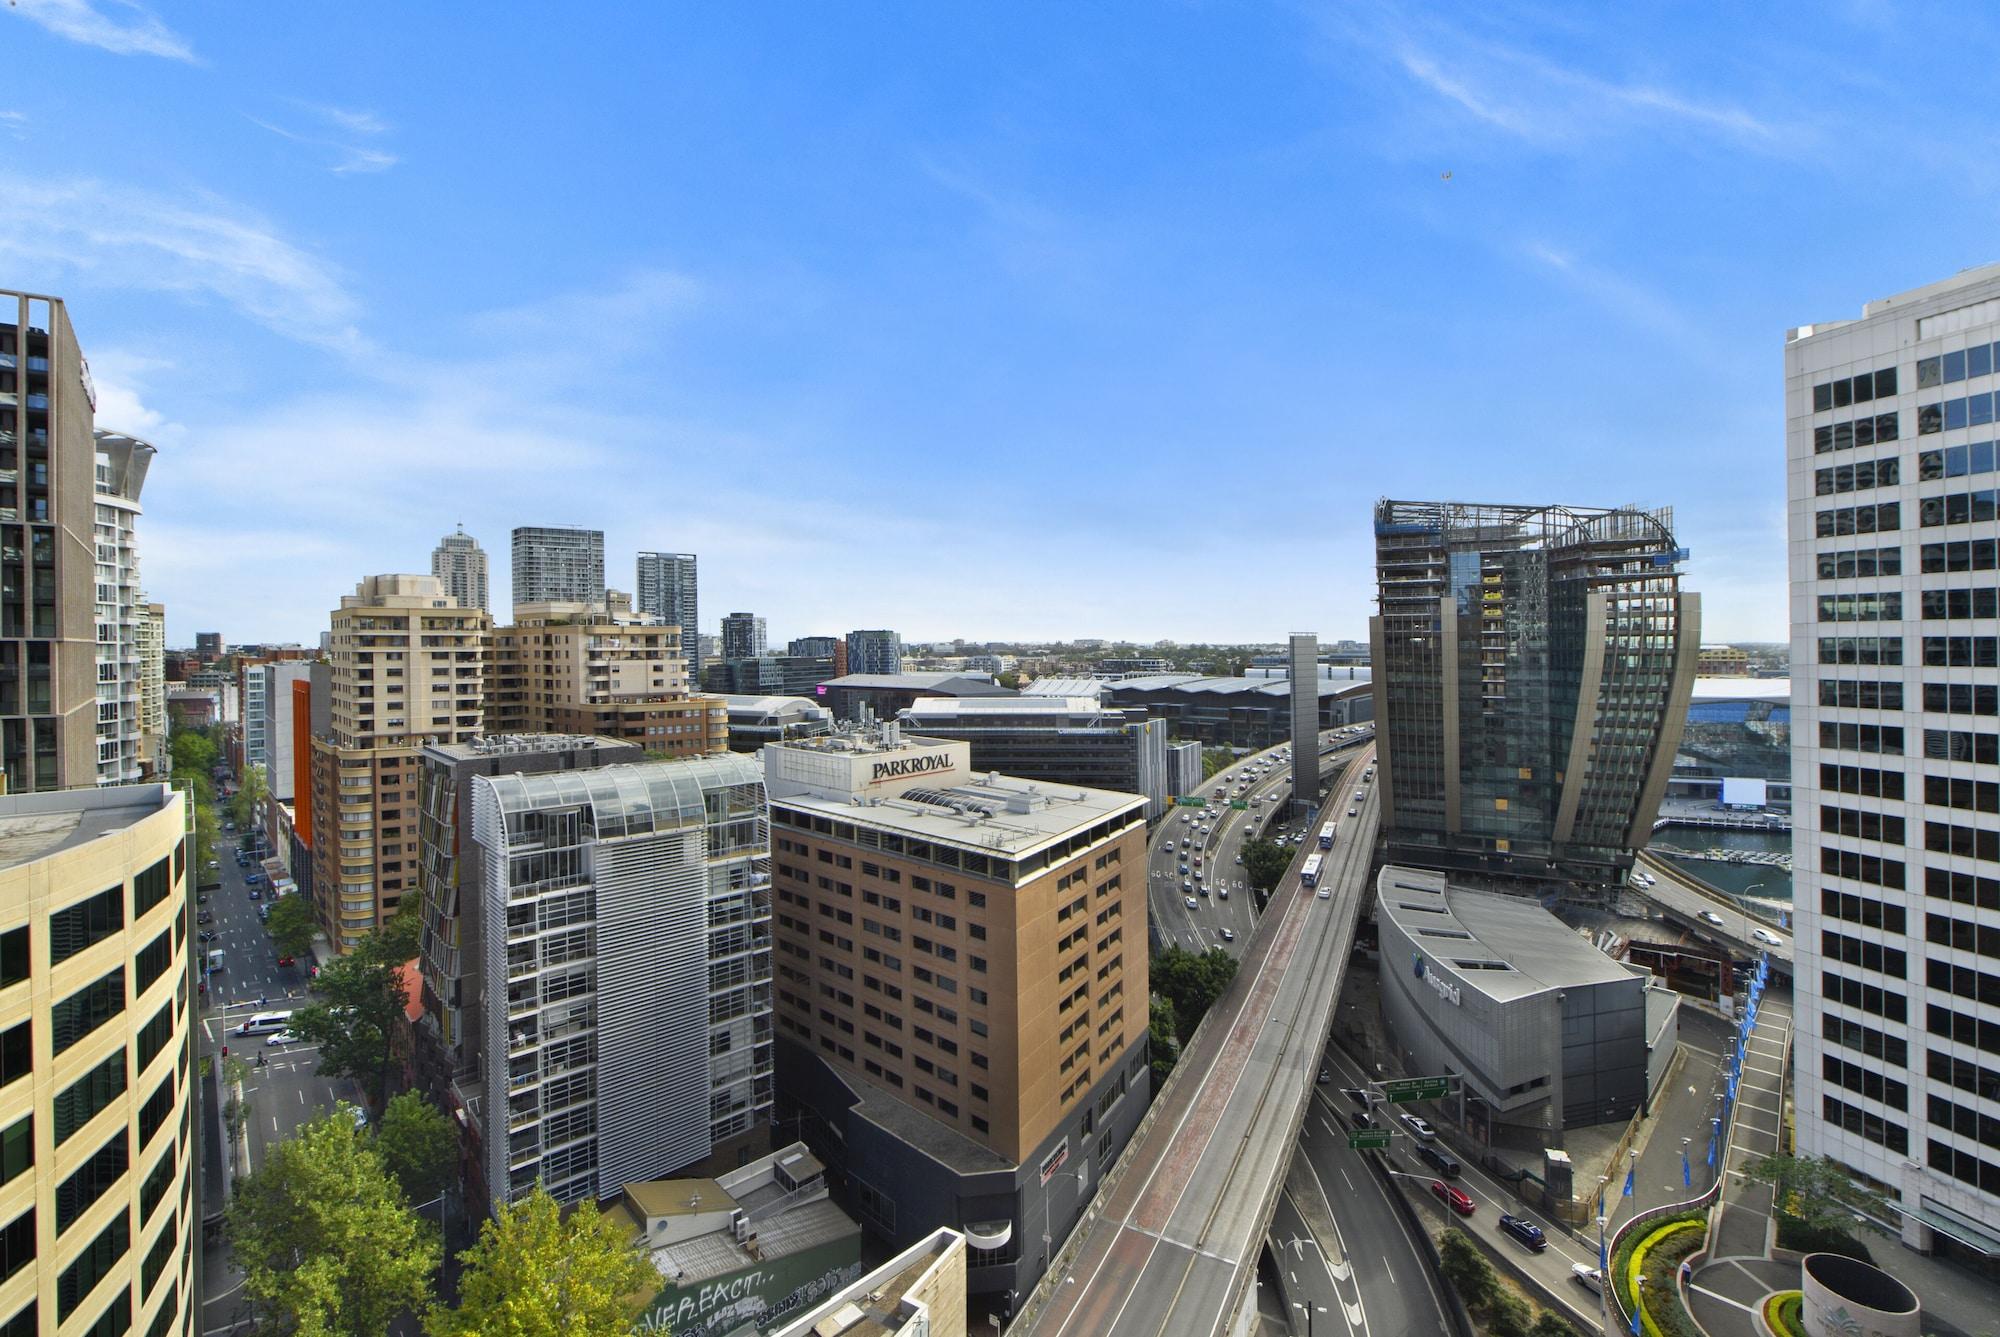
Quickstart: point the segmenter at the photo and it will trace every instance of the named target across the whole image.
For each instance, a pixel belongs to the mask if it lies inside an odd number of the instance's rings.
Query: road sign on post
[[[1348,1134],[1348,1146],[1354,1150],[1380,1150],[1389,1148],[1392,1133],[1386,1129],[1365,1128],[1352,1131]]]
[[[1208,800],[1201,797],[1177,797],[1175,801],[1176,805],[1190,807],[1207,807]]]
[[[1389,1103],[1403,1103],[1425,1099],[1442,1099],[1450,1094],[1450,1078],[1441,1076],[1391,1080],[1381,1083],[1382,1094]]]
[[[1243,800],[1231,800],[1229,806],[1231,809],[1241,811],[1248,810],[1249,806],[1248,802]]]

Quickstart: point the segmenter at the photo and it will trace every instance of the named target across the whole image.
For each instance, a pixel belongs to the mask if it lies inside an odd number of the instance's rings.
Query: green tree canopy
[[[422,1205],[435,1200],[452,1180],[457,1158],[457,1134],[451,1120],[420,1094],[409,1090],[388,1101],[378,1122],[374,1142],[376,1153],[412,1203]]]
[[[291,894],[278,897],[269,904],[269,911],[265,926],[278,954],[298,958],[308,956],[318,929],[311,908],[301,894]]]
[[[1156,993],[1150,998],[1149,1017],[1149,1052],[1155,1091],[1162,1085],[1179,1059],[1180,1045],[1173,1004],[1166,998]]]
[[[458,1308],[433,1307],[424,1321],[428,1337],[626,1337],[638,1313],[663,1285],[657,1271],[624,1230],[585,1200],[565,1215],[557,1202],[538,1186],[527,1199],[501,1208],[496,1219],[486,1223],[477,1242],[459,1256],[464,1265]]]
[[[254,765],[246,767],[235,792],[228,801],[227,813],[240,831],[249,831],[255,823],[269,792],[263,767]]]
[[[442,1255],[436,1233],[410,1209],[399,1188],[348,1118],[338,1113],[301,1125],[294,1137],[270,1147],[263,1166],[239,1184],[224,1223],[235,1262],[244,1272],[243,1288],[260,1317],[260,1330],[310,1337],[380,1337],[401,1312],[422,1310],[430,1298],[430,1279]]]
[[[1233,763],[1234,755],[1228,747],[1205,747],[1202,751],[1203,779],[1206,782]]]
[[[1773,1186],[1779,1209],[1818,1231],[1846,1234],[1852,1229],[1857,1212],[1883,1219],[1891,1215],[1891,1210],[1881,1199],[1861,1186],[1845,1169],[1825,1157],[1801,1157],[1780,1153],[1754,1160],[1744,1167],[1745,1176]]]
[[[1292,850],[1273,841],[1254,837],[1244,842],[1241,852],[1247,879],[1253,890],[1268,893],[1276,887],[1291,864]]]
[[[351,953],[324,964],[311,987],[319,1001],[295,1012],[289,1028],[304,1041],[320,1046],[318,1071],[323,1075],[355,1077],[369,1091],[372,1108],[383,1108],[400,1019],[407,1001],[399,970],[417,954],[418,917],[413,903],[360,942]]]
[[[1150,967],[1151,991],[1171,1003],[1179,1042],[1185,1043],[1208,1009],[1228,986],[1237,969],[1236,959],[1218,947],[1197,954],[1176,946],[1169,946],[1153,958]]]

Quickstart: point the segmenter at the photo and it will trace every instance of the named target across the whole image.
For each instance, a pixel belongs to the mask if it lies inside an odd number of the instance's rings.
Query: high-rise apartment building
[[[1791,611],[1796,1121],[1799,1153],[1827,1156],[1868,1178],[1900,1209],[1905,1243],[1991,1259],[2000,1244],[2000,937],[1993,911],[2000,908],[2000,640],[2000,554],[2000,453],[1994,403],[2000,347],[2000,265],[1864,305],[1860,318],[1789,330],[1785,350]]]
[[[852,630],[845,638],[846,664],[837,666],[841,675],[880,674],[897,674],[902,672],[903,658],[901,637],[893,630]]]
[[[417,882],[419,752],[431,742],[462,742],[483,731],[485,651],[489,622],[484,612],[458,607],[432,575],[390,574],[368,577],[332,613],[328,729],[312,739],[312,880],[317,912],[331,943],[344,952],[391,914]]]
[[[726,660],[737,660],[761,657],[767,652],[766,619],[746,612],[735,612],[725,616],[721,623],[720,657]]]
[[[975,772],[968,743],[906,737],[894,722],[823,738],[770,743],[765,750],[776,908],[778,1050],[782,1103],[802,1116],[806,1138],[843,1172],[865,1225],[901,1246],[942,1224],[965,1230],[972,1246],[970,1289],[987,1297],[1026,1292],[1046,1268],[1045,1235],[1058,1248],[1130,1136],[1148,1101],[1144,800],[1132,795]]]
[[[195,640],[195,657],[204,663],[211,663],[222,658],[224,651],[224,642],[220,632],[197,632]]]
[[[270,798],[290,803],[306,788],[304,772],[310,758],[296,753],[293,722],[294,684],[309,681],[314,664],[301,659],[244,665],[245,684],[244,747],[246,761],[263,767]],[[256,754],[252,756],[252,735],[258,740]]]
[[[706,1175],[744,1163],[766,1151],[772,1099],[770,878],[762,770],[755,758],[733,755],[546,774],[478,776],[470,782],[471,832],[479,851],[476,895],[485,932],[480,949],[487,994],[483,1041],[489,1092],[478,1112],[487,1186],[496,1204],[517,1199],[539,1182],[563,1202],[615,1195],[622,1186],[685,1171]]]
[[[146,608],[141,582],[136,522],[141,510],[139,499],[155,449],[150,443],[124,434],[95,431],[94,574],[96,642],[96,721],[97,783],[110,785],[136,782],[144,776],[143,713],[144,668],[142,642]]]
[[[485,736],[461,743],[430,745],[421,753],[419,881],[423,922],[419,956],[423,1014],[417,1025],[416,1082],[442,1109],[466,1111],[472,1128],[482,1127],[486,1082],[483,1047],[489,987],[482,970],[485,935],[489,930],[480,913],[480,848],[472,838],[470,789],[475,776],[578,770],[643,761],[643,751],[635,745],[562,735],[536,734],[520,736]],[[467,1161],[484,1171],[484,1150],[475,1142],[467,1151]],[[491,1200],[483,1184],[476,1186],[474,1211]]]
[[[64,306],[58,298],[0,291],[0,760],[9,793],[90,785],[98,780],[97,632],[93,594],[94,563],[77,539],[93,531],[96,463],[93,435],[94,390]]]
[[[203,1209],[195,1197],[201,1130],[194,1121],[195,1034],[192,958],[201,949],[190,928],[187,888],[189,854],[184,799],[163,783],[0,797],[0,1076],[0,1144],[7,1180],[0,1188],[0,1244],[6,1264],[0,1286],[0,1333],[181,1333],[200,1330],[193,1317]]]
[[[432,553],[432,574],[438,578],[447,596],[460,606],[490,612],[487,556],[475,538],[466,533],[460,524],[453,534],[444,536]]]
[[[603,607],[606,597],[603,531],[564,527],[518,527],[512,531],[512,606],[548,603],[576,603]]]
[[[1684,725],[1699,649],[1699,595],[1680,590],[1680,561],[1668,511],[1382,500],[1375,509],[1379,613],[1371,620],[1383,828],[1390,860],[1407,865],[1600,886],[1622,881],[1636,849],[1648,840]]]
[[[837,646],[841,644],[840,638],[829,636],[808,636],[791,640],[787,645],[786,654],[793,657],[833,659]]]
[[[691,681],[700,682],[703,663],[698,614],[698,565],[696,553],[641,552],[637,555],[635,608],[638,613],[681,628],[680,641]]]
[[[166,777],[171,770],[168,740],[165,687],[165,611],[163,603],[144,603],[136,629],[140,666],[140,717],[142,770],[147,778]]]
[[[597,605],[547,604],[516,607],[514,624],[493,632],[489,655],[485,731],[498,734],[561,733],[635,741],[648,751],[676,756],[699,756],[727,749],[727,708],[715,697],[691,694],[679,643],[680,627],[630,615],[616,616]]]
[[[817,687],[835,677],[832,658],[807,658],[769,654],[751,659],[718,659],[708,664],[703,672],[702,687],[709,692],[725,695],[806,696],[816,694]]]

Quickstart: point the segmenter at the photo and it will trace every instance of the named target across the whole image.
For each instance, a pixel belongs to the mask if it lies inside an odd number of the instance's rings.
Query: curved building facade
[[[0,1333],[180,1333],[190,1330],[199,1219],[194,1200],[197,1132],[192,1119],[191,982],[184,799],[164,785],[137,785],[0,798],[0,1274]]]

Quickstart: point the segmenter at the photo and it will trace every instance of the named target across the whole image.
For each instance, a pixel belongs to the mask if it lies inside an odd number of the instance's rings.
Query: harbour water
[[[1790,852],[1791,833],[1720,828],[1667,826],[1653,833],[1648,851],[1664,857],[1689,874],[1731,893],[1754,910],[1773,916],[1783,913],[1788,919],[1792,908],[1792,871],[1784,867],[1758,864],[1735,864],[1703,860],[1680,860],[1673,857],[1674,850],[1740,849],[1750,851]]]

